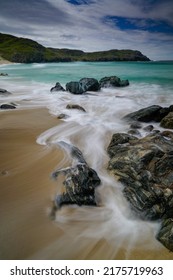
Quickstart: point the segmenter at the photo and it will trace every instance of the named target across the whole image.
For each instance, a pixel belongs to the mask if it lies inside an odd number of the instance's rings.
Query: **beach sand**
[[[46,208],[51,205],[51,198],[56,192],[55,187],[55,183],[50,179],[50,175],[56,166],[58,162],[63,156],[62,152],[56,149],[49,149],[36,143],[37,136],[49,128],[58,124],[59,120],[51,116],[46,109],[6,111],[0,113],[0,137],[1,141],[0,150],[0,203],[1,207],[0,216],[1,225],[0,238],[0,259],[26,259],[36,251],[43,247],[52,240],[56,239],[61,232],[57,227],[52,225],[52,221],[47,217]]]
[[[172,254],[167,249],[152,251],[154,250],[133,250],[127,255],[126,250],[120,248],[116,253],[113,246],[103,239],[97,239],[97,223],[95,227],[96,236],[88,238],[82,236],[82,232],[93,226],[92,221],[85,222],[81,217],[81,222],[73,220],[73,213],[78,215],[78,211],[86,218],[88,213],[85,209],[78,207],[72,209],[64,207],[61,211],[67,219],[67,222],[70,217],[68,225],[64,224],[64,228],[59,226],[57,222],[51,220],[48,213],[51,207],[53,198],[56,193],[59,182],[55,182],[51,180],[50,175],[64,156],[62,151],[54,148],[50,148],[36,144],[36,139],[41,133],[50,128],[57,125],[61,122],[55,116],[51,116],[47,109],[32,109],[30,110],[23,110],[1,111],[0,116],[0,137],[1,141],[0,150],[0,221],[1,228],[0,233],[0,259],[103,259],[172,259]],[[90,213],[95,210],[91,209]]]

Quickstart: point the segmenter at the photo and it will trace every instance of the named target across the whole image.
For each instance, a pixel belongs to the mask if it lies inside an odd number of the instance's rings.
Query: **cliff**
[[[16,37],[12,35],[4,34],[0,33],[0,55],[2,58],[12,62],[22,63],[45,62],[59,62],[82,61],[150,61],[150,59],[142,54],[140,51],[134,50],[119,50],[115,49],[106,51],[92,52],[84,52],[80,50],[68,49],[48,48],[43,46],[35,41],[29,39]]]

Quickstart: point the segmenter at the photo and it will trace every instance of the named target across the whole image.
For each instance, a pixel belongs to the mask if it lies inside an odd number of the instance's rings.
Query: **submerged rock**
[[[111,76],[109,77],[105,77],[103,78],[99,81],[100,87],[105,87],[103,88],[107,87],[105,88],[110,87],[124,87],[129,85],[129,81],[127,80],[121,80],[119,77],[115,76]]]
[[[65,179],[63,183],[65,187],[65,192],[60,195],[56,196],[54,205],[53,210],[57,210],[59,208],[63,205],[76,204],[80,206],[83,205],[89,205],[96,206],[97,204],[95,193],[95,188],[101,184],[101,181],[96,172],[96,171],[89,167],[84,158],[81,151],[78,148],[63,142],[62,141],[62,145],[66,148],[70,149],[70,153],[72,157],[76,162],[75,166],[62,169],[55,171],[51,176],[56,179],[61,174],[65,175]]]
[[[0,109],[14,109],[17,107],[11,104],[2,104],[0,107]]]
[[[11,95],[11,93],[4,89],[0,88],[0,95],[6,96]]]
[[[66,107],[66,109],[75,109],[85,112],[87,111],[82,107],[80,105],[74,104],[68,104]]]
[[[140,139],[136,137],[123,133],[115,133],[113,136],[107,151],[110,157],[108,165],[108,169],[113,176],[125,186],[123,192],[131,207],[136,214],[143,219],[154,220],[169,218],[173,219],[173,142],[171,138],[166,138],[160,133],[154,134],[150,134],[147,136]],[[164,244],[163,239],[165,240],[165,232],[166,228],[165,227],[163,232],[161,229],[158,235],[158,239]],[[167,240],[168,245],[166,247],[172,250],[172,244],[169,245],[169,240]],[[170,230],[170,234],[166,233],[166,234],[170,236],[171,232]]]

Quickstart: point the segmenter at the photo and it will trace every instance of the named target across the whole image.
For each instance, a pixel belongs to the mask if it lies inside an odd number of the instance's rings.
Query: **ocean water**
[[[79,242],[86,250],[87,244],[94,240],[96,245],[101,239],[112,248],[105,256],[105,258],[116,258],[116,253],[125,246],[125,259],[129,257],[131,251],[136,248],[144,251],[155,250],[156,254],[162,250],[162,245],[156,241],[155,236],[159,228],[159,222],[145,222],[137,219],[131,212],[128,204],[122,194],[123,186],[108,174],[106,169],[108,158],[106,150],[113,134],[117,132],[125,132],[129,131],[129,125],[121,120],[123,116],[138,109],[152,105],[170,106],[173,102],[173,62],[101,62],[97,63],[83,62],[68,63],[22,64],[0,65],[0,71],[9,75],[0,77],[0,87],[14,93],[6,97],[0,96],[0,103],[14,102],[19,110],[34,108],[47,108],[50,114],[57,116],[63,113],[69,116],[61,124],[51,128],[37,137],[36,142],[44,147],[61,148],[61,140],[71,145],[77,146],[82,152],[89,166],[96,170],[102,181],[97,194],[100,198],[101,204],[99,208],[68,206],[57,212],[56,223],[65,233],[69,232],[70,236],[75,238],[70,248],[63,249],[63,253],[59,255],[55,249],[65,247],[67,237],[63,236],[60,240],[53,241],[44,248],[34,254],[31,258],[74,258],[72,252]],[[81,95],[74,95],[67,92],[50,92],[50,88],[54,86],[56,82],[60,82],[64,87],[67,82],[77,80],[86,77],[100,78],[114,75],[129,80],[130,86],[122,88],[109,88],[103,89],[98,92],[91,92]],[[74,164],[68,153],[64,149],[64,159],[57,164],[56,168],[62,168],[68,164]],[[67,104],[77,104],[83,107],[87,112],[66,109]],[[97,251],[94,256],[104,256],[105,246],[98,246]],[[80,258],[87,258],[93,251],[93,247],[90,253],[83,254]],[[155,128],[161,129],[158,124],[154,124]]]

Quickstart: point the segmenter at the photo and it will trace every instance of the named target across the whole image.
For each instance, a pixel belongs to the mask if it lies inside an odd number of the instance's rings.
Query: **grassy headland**
[[[0,56],[4,59],[9,61],[18,63],[49,62],[59,62],[82,61],[149,61],[150,59],[144,55],[140,51],[134,50],[119,50],[115,49],[106,51],[90,52],[84,52],[80,50],[70,49],[47,48],[36,42],[30,39],[16,37],[11,35],[0,33]]]

